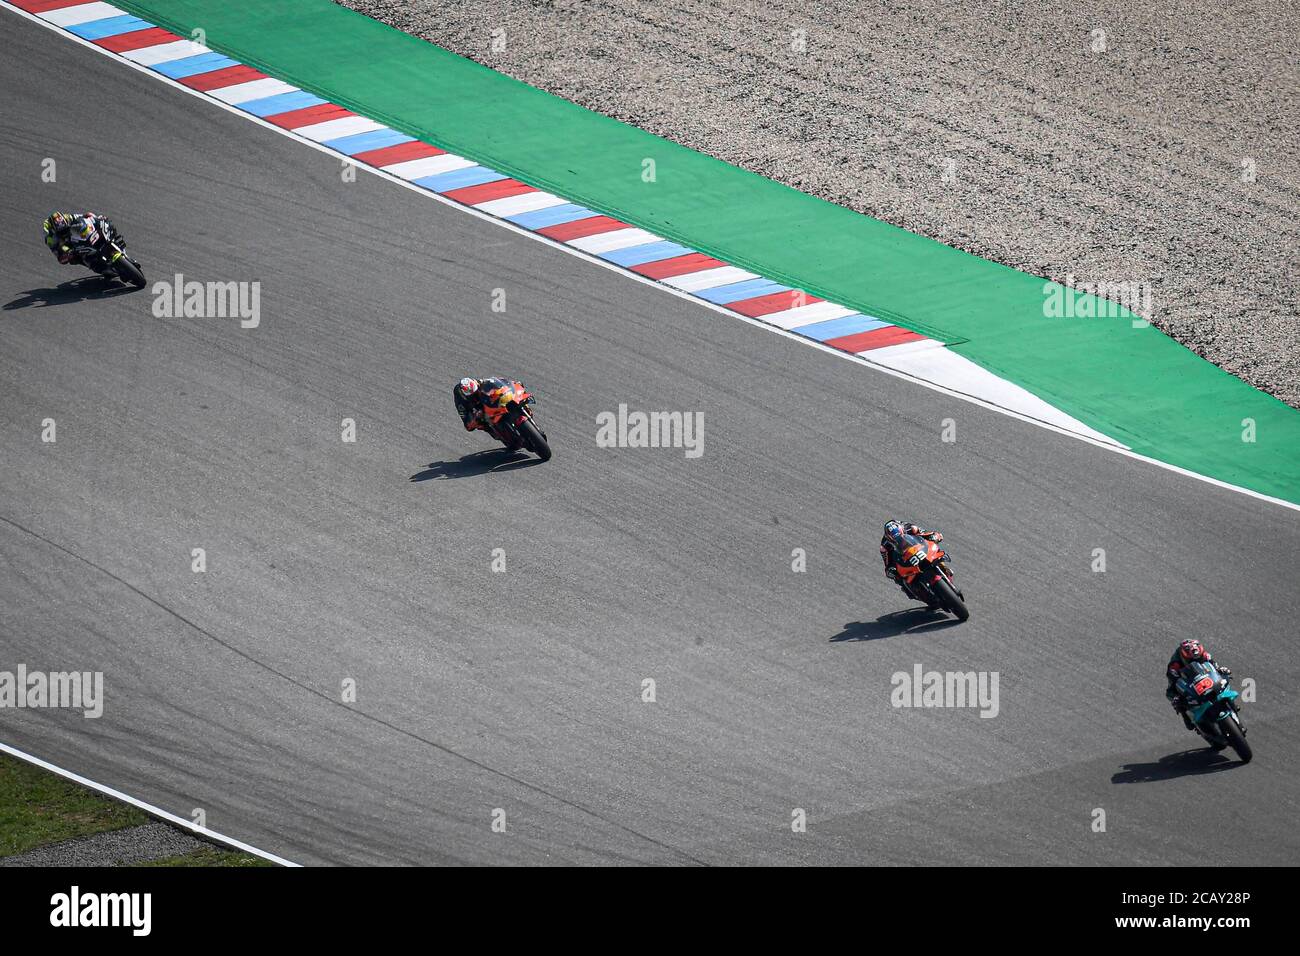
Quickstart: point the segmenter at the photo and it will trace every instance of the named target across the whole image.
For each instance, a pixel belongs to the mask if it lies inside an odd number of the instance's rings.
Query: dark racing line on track
[[[335,161],[11,16],[7,18],[0,69],[11,107],[0,120],[4,230],[0,256],[0,565],[0,664],[103,670],[108,702],[98,724],[48,710],[0,713],[3,740],[181,814],[202,806],[212,827],[300,862],[815,862],[1195,863],[1192,852],[1167,838],[1171,807],[1192,803],[1242,863],[1295,861],[1297,666],[1285,652],[1300,593],[1293,565],[1257,573],[1257,543],[1291,554],[1300,540],[1296,515],[866,370],[627,279],[364,174],[346,183]],[[94,207],[114,217],[151,280],[260,281],[263,321],[252,330],[231,319],[157,319],[151,295],[43,294],[83,275],[59,269],[39,241],[39,219],[56,206]],[[1248,767],[1213,773],[1125,773],[1196,746],[1161,696],[1164,658],[1190,632],[1261,687],[1247,714],[1258,758]],[[908,609],[874,554],[880,519],[896,512],[942,527],[973,615],[966,625],[836,641],[848,622],[871,622]],[[488,442],[465,433],[445,396],[454,380],[474,369],[516,374],[538,393],[556,458],[532,468],[477,468]],[[1001,673],[1000,715],[890,707],[890,674],[924,668]],[[595,420],[620,406],[704,413],[704,450],[597,447]],[[33,65],[55,57],[126,107],[110,114],[43,81]],[[58,421],[58,443],[39,442],[44,418]],[[357,443],[339,441],[341,419],[357,421]],[[790,833],[793,809],[807,811],[808,833]],[[44,157],[59,162],[56,183],[39,180]],[[1106,549],[1107,572],[1090,571],[1093,548]],[[206,549],[207,572],[190,571],[194,547]],[[1096,807],[1107,809],[1107,832],[1088,828]],[[956,420],[958,441],[940,442],[943,419]],[[143,603],[88,564],[150,596]],[[790,570],[795,548],[807,551],[807,572]],[[507,312],[489,309],[496,288],[506,289]],[[34,534],[71,554],[34,546]],[[508,570],[489,570],[498,547]],[[459,480],[411,480],[429,471]]]

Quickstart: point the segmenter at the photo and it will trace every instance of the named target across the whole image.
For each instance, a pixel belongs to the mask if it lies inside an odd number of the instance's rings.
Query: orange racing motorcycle
[[[537,424],[532,411],[535,399],[519,381],[496,380],[493,387],[487,390],[483,410],[489,433],[509,447],[517,448],[524,447],[535,453],[544,461],[549,460],[552,454],[546,435]]]
[[[970,617],[962,591],[956,586],[951,572],[945,560],[947,554],[936,542],[914,535],[905,533],[898,553],[901,557],[895,564],[898,575],[913,596],[923,601],[932,608],[941,608],[953,614],[962,622]]]

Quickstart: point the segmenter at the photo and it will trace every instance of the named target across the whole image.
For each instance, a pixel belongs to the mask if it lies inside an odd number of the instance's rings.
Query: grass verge
[[[58,775],[0,752],[0,860],[40,847],[148,823],[152,819],[139,809],[99,793]],[[140,865],[153,866],[243,867],[274,865],[251,854],[206,845],[187,854],[152,861]]]

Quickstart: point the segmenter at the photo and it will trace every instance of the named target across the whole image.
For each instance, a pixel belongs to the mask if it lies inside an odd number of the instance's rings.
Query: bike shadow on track
[[[1231,751],[1216,752],[1207,747],[1189,750],[1164,756],[1154,762],[1125,764],[1122,769],[1114,774],[1110,780],[1114,784],[1145,783],[1219,772],[1233,769],[1243,765]]]
[[[885,614],[870,622],[851,622],[846,624],[841,632],[831,637],[828,642],[864,641],[877,640],[901,635],[926,633],[958,626],[961,622],[940,611],[933,611],[926,608],[912,608]]]
[[[453,461],[432,462],[423,470],[411,476],[409,482],[419,482],[476,476],[511,471],[542,464],[542,460],[523,451],[511,452],[502,447],[475,452]]]
[[[57,306],[76,302],[109,298],[140,291],[134,287],[98,276],[88,276],[62,283],[58,286],[27,290],[4,305],[2,309],[9,311],[32,307]]]

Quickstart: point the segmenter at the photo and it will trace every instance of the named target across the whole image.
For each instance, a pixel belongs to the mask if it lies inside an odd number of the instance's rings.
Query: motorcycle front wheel
[[[531,419],[524,418],[518,425],[518,431],[526,446],[536,453],[543,462],[551,458],[552,452],[547,441]]]
[[[1223,731],[1230,745],[1243,763],[1249,763],[1253,757],[1253,751],[1250,744],[1246,740],[1241,729],[1234,716],[1230,715],[1222,721]]]
[[[947,581],[941,578],[932,585],[934,592],[944,607],[956,616],[960,621],[965,621],[971,616],[962,599],[958,597],[955,591]]]
[[[146,284],[146,280],[140,267],[124,254],[114,264],[117,274],[127,283],[137,288],[143,288]]]

